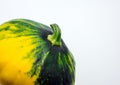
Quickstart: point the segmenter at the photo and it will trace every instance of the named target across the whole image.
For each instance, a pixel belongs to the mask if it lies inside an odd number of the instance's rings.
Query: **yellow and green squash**
[[[75,77],[75,62],[73,58],[73,56],[66,46],[62,39],[61,38],[61,32],[59,26],[56,24],[51,24],[50,27],[34,21],[26,19],[13,19],[1,25],[0,26],[0,85],[74,85]]]

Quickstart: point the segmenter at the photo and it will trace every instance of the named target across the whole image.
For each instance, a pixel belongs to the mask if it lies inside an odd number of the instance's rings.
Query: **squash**
[[[69,50],[66,46],[64,42],[61,38],[61,31],[58,25],[56,24],[51,24],[50,27],[45,25],[31,20],[25,19],[13,19],[0,25],[0,84],[3,85],[74,85],[75,79],[75,62],[73,56]]]

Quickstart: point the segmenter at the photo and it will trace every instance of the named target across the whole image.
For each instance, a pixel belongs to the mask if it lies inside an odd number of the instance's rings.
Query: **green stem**
[[[58,25],[56,24],[52,24],[50,25],[53,31],[53,34],[49,35],[48,36],[47,38],[52,44],[53,45],[61,46],[61,31]]]

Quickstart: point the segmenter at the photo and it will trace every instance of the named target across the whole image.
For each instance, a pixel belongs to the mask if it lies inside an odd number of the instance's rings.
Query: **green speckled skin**
[[[24,19],[17,19],[9,21],[9,24],[11,24],[15,26],[20,29],[11,29],[9,26],[4,29],[0,29],[0,31],[5,30],[10,30],[11,32],[12,33],[17,35],[11,36],[13,35],[9,36],[5,35],[0,37],[0,39],[8,38],[12,37],[16,38],[14,37],[28,36],[32,36],[31,39],[32,37],[34,41],[30,44],[35,44],[36,46],[36,48],[32,49],[31,52],[24,58],[29,58],[30,55],[34,55],[35,61],[31,69],[28,73],[32,78],[35,74],[36,75],[38,76],[35,82],[35,85],[74,85],[75,79],[75,63],[73,57],[73,56],[68,49],[62,39],[61,40],[61,46],[54,45],[53,47],[52,43],[47,39],[47,36],[52,34],[53,33],[52,29],[48,26],[30,20]]]

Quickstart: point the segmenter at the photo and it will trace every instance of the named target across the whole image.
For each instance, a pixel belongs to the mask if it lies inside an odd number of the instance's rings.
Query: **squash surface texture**
[[[25,19],[15,19],[10,21],[9,21],[1,25],[0,26],[0,85],[74,85],[75,79],[75,60],[74,62],[73,56],[66,46],[64,42],[61,38],[61,32],[59,26],[56,24],[51,24],[50,27],[45,25],[31,20]]]

